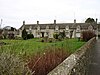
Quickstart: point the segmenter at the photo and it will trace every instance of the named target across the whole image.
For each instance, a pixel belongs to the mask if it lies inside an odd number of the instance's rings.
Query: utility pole
[[[0,28],[1,29],[3,19],[1,19]]]

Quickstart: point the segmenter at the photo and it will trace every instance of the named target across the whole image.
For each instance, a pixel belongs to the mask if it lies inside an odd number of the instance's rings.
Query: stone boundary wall
[[[72,54],[67,58],[59,65],[49,73],[46,75],[87,75],[87,69],[90,61],[89,58],[90,60],[91,48],[96,39],[94,38],[91,39],[85,44],[80,48],[79,48],[77,52],[76,50],[76,52]]]

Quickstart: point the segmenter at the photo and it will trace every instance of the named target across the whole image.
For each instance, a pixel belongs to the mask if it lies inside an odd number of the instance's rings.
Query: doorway
[[[42,36],[43,38],[44,36],[44,32],[41,32]]]

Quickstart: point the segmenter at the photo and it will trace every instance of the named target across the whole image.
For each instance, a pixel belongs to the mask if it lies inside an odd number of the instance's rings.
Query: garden
[[[91,38],[95,36],[94,35],[88,39],[87,39],[84,37],[82,38],[86,40],[81,40],[77,38],[73,39],[65,38],[62,39],[58,38],[57,37],[58,34],[55,36],[56,38],[50,39],[46,37],[44,38],[34,38],[25,40],[19,39],[21,40],[9,39],[4,39],[0,40],[0,70],[0,74],[3,75],[46,75],[58,65],[71,54],[75,52],[79,48],[83,45],[84,45],[86,41],[87,41]],[[88,32],[83,32],[83,36],[85,36],[86,33],[89,34],[89,32],[87,33]]]
[[[15,62],[18,60],[18,61],[22,61],[24,64],[23,64],[24,66],[27,65],[29,69],[33,75],[38,75],[42,73],[40,71],[44,72],[43,71],[45,72],[41,74],[45,75],[55,67],[59,64],[67,57],[72,53],[74,52],[86,42],[79,41],[78,39],[65,39],[61,41],[45,42],[41,42],[42,39],[40,38],[32,38],[34,39],[24,40],[10,40],[4,39],[6,40],[0,40],[0,42],[4,42],[5,44],[0,46],[0,51],[1,55],[5,55],[7,56],[0,56],[3,57],[8,57],[10,58],[5,58],[4,62],[5,60],[7,63],[9,59],[9,61],[13,61],[11,62],[9,62],[10,63],[3,68],[8,67],[9,67],[9,64],[15,65],[14,62]],[[17,60],[15,58],[17,57],[18,58]],[[15,68],[17,67],[13,68],[13,69],[17,69]],[[0,68],[2,66],[1,64]],[[6,55],[7,53],[8,55]],[[4,64],[3,62],[2,64]],[[26,64],[24,63],[28,63]],[[14,73],[16,73],[15,71]],[[20,65],[20,62],[19,63]],[[20,69],[20,66],[19,67]]]

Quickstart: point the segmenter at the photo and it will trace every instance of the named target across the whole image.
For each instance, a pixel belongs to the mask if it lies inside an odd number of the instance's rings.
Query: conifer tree
[[[27,34],[26,29],[23,29],[22,33],[22,37],[25,41],[27,38]]]

